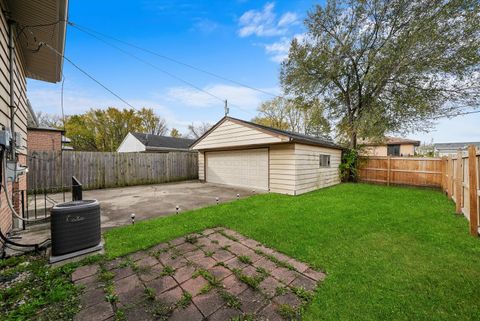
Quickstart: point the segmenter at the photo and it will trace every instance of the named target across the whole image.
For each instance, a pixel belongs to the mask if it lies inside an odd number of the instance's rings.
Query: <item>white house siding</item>
[[[205,157],[204,152],[199,152],[198,155],[198,167],[199,165],[198,172],[199,180],[205,180]]]
[[[271,145],[269,148],[269,177],[270,185],[269,187],[271,192],[293,195],[295,194],[295,155],[294,144],[280,144],[278,145]]]
[[[296,195],[333,185],[341,183],[338,169],[341,159],[341,150],[322,147],[299,144],[295,144],[294,150],[295,158],[295,193]],[[319,155],[330,155],[330,167],[319,167]]]
[[[18,42],[15,46],[14,82],[15,104],[17,107],[15,119],[15,131],[21,133],[24,148],[19,151],[19,159],[20,163],[26,165],[27,128],[27,108],[26,83],[23,57]],[[9,104],[10,100],[9,73],[9,59],[8,36],[8,26],[6,18],[2,11],[0,14],[0,125],[10,128],[10,109]],[[2,232],[6,233],[9,229],[12,223],[12,216],[8,208],[3,190],[0,198],[1,202],[0,213],[0,227]],[[15,188],[22,190],[26,189],[26,178],[24,174],[20,179],[18,183],[15,184]],[[11,183],[8,190],[12,191],[13,187]]]
[[[230,120],[226,120],[203,139],[198,144],[193,147],[196,150],[212,149],[219,148],[258,145],[264,145],[266,144],[282,142],[281,138],[268,134],[256,129],[251,128],[247,126],[238,124]]]
[[[127,135],[120,145],[117,150],[117,152],[121,153],[130,152],[144,152],[146,149],[145,145],[138,140],[135,136],[130,133],[127,134]]]

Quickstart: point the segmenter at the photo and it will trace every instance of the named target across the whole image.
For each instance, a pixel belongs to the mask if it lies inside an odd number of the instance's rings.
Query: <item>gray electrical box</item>
[[[8,149],[10,146],[11,137],[11,133],[9,129],[3,129],[5,130],[0,130],[0,145],[1,145]]]

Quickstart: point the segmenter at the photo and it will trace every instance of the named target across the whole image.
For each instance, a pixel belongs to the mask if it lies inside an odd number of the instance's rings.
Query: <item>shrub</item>
[[[358,169],[360,164],[360,160],[358,150],[352,149],[342,152],[342,160],[339,166],[340,176],[343,182],[356,182],[358,179]]]

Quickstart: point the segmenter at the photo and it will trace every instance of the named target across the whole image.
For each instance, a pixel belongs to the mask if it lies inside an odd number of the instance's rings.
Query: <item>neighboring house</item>
[[[243,187],[256,190],[265,190],[292,195],[300,194],[324,187],[340,183],[339,170],[342,148],[329,139],[313,137],[276,129],[229,117],[224,117],[193,144],[191,148],[199,152],[199,179],[208,182]]]
[[[443,156],[447,156],[455,154],[460,150],[465,151],[468,147],[470,145],[474,145],[478,147],[476,148],[480,148],[480,142],[457,142],[453,143],[435,143],[434,146],[434,150],[435,156],[441,157]]]
[[[189,152],[189,146],[195,141],[192,139],[171,137],[169,136],[164,136],[141,133],[128,133],[116,151],[120,153],[131,152],[160,152],[164,153],[169,152]]]
[[[15,151],[10,150],[3,154],[8,155],[8,174],[16,177],[13,182],[10,178],[7,185],[10,198],[18,209],[20,194],[15,191],[26,190],[26,178],[25,174],[17,176],[24,171],[19,169],[26,165],[27,151],[27,116],[32,113],[27,100],[26,77],[53,83],[60,81],[62,73],[67,13],[68,9],[68,0],[0,0],[0,36],[1,40],[0,61],[0,122],[1,128],[17,133],[9,142],[15,146]],[[7,204],[7,200],[2,187],[0,201],[0,231],[5,235],[10,231],[14,222],[12,213]],[[3,170],[5,164],[2,159],[2,177],[6,176]],[[40,45],[42,42],[49,43],[50,48]],[[15,168],[14,172],[10,168]]]
[[[419,147],[421,141],[402,138],[386,136],[383,141],[377,142],[360,141],[359,145],[363,146],[361,153],[362,156],[415,156],[415,147]]]
[[[71,142],[70,139],[64,136],[64,130],[59,129],[55,128],[45,127],[28,127],[27,133],[28,145],[28,149],[30,152],[35,151],[46,151],[51,150],[55,151],[68,150],[74,149],[71,146],[65,145]]]

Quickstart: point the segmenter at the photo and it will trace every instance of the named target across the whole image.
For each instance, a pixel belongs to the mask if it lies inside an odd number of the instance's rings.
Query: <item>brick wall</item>
[[[28,134],[27,138],[28,142],[28,151],[38,151],[57,150],[61,150],[62,146],[62,142],[61,141],[62,137],[62,133],[60,131],[38,130],[32,129],[28,129]]]

